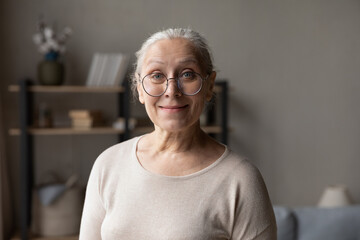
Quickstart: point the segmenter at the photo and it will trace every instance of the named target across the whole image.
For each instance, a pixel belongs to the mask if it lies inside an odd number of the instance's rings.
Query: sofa
[[[360,240],[360,205],[350,205],[352,206],[330,208],[308,207],[298,207],[292,208],[281,206],[274,206],[274,211],[277,223],[278,231],[278,240]]]

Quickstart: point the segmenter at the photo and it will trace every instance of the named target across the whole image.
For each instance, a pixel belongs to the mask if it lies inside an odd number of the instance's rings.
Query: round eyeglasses
[[[204,79],[202,77],[199,73],[188,71],[181,74],[175,78],[167,78],[164,74],[160,73],[152,73],[147,75],[143,78],[141,82],[144,90],[147,94],[154,97],[158,97],[164,94],[167,89],[169,84],[169,80],[173,79],[177,82],[177,86],[180,91],[185,95],[190,96],[196,95],[197,93],[201,91],[202,85],[204,80],[207,80],[208,76]]]

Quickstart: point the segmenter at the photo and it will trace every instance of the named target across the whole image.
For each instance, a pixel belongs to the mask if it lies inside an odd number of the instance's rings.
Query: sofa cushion
[[[323,208],[311,207],[295,208],[293,211],[297,220],[297,228],[298,240],[317,240],[321,239],[332,240],[351,240],[360,239],[360,204],[355,206],[332,208]]]
[[[277,235],[278,235],[277,239],[280,240],[296,240],[296,224],[294,216],[292,210],[286,207],[278,206],[274,206],[274,211],[277,224]]]

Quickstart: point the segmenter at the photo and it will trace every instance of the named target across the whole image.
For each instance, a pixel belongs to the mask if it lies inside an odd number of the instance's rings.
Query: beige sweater
[[[94,165],[88,182],[80,232],[80,240],[90,240],[95,239],[114,240],[118,239],[133,240],[153,239],[158,240],[208,240],[213,239],[276,240],[276,224],[271,203],[264,182],[258,170],[246,160],[227,149],[219,159],[208,167],[200,171],[189,175],[177,177],[157,175],[148,171],[141,166],[136,157],[136,148],[139,137],[137,137],[109,148],[100,155]]]

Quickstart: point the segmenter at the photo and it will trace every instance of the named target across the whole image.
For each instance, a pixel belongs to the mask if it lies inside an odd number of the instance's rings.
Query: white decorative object
[[[352,204],[352,200],[348,191],[347,187],[343,185],[331,185],[327,187],[326,188],[323,193],[318,204],[319,207],[338,207],[350,205]]]
[[[125,78],[129,62],[129,56],[125,54],[119,53],[95,53],[93,56],[86,83],[87,86],[119,86],[124,78]]]
[[[38,50],[42,53],[46,54],[50,52],[54,52],[58,54],[60,53],[64,53],[66,49],[65,44],[67,40],[72,34],[72,29],[69,27],[65,27],[63,31],[59,34],[57,34],[55,30],[51,27],[46,24],[43,20],[39,20],[38,27],[38,32],[33,35],[33,39],[34,43],[38,46]]]
[[[113,128],[120,130],[124,130],[125,128],[125,118],[118,118],[113,124]],[[137,123],[137,120],[134,118],[129,118],[128,123],[128,128],[131,130],[133,130],[135,127]]]

